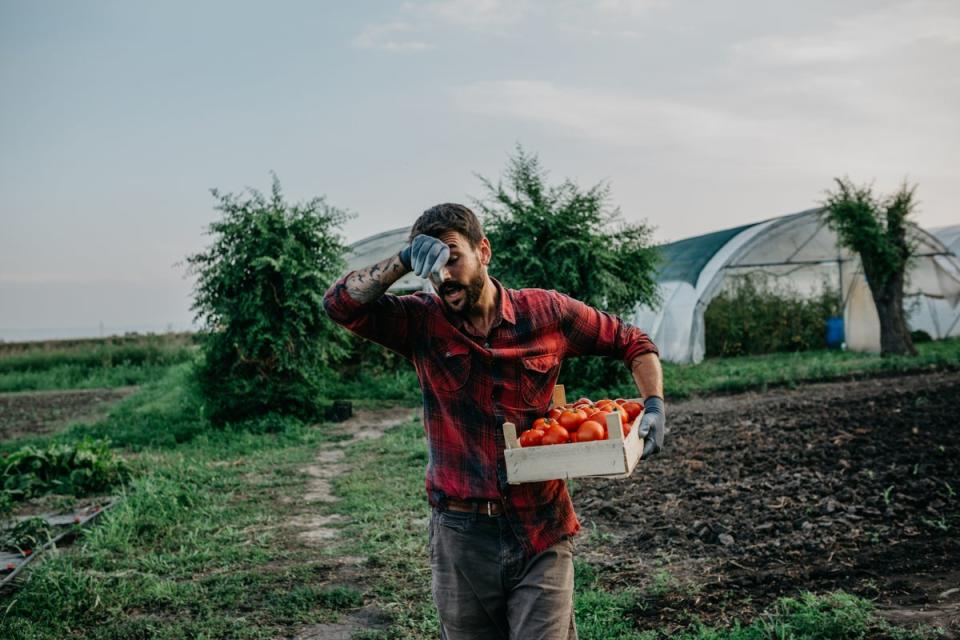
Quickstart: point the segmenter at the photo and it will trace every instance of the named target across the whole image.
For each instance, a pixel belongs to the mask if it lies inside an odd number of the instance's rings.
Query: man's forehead
[[[457,248],[461,250],[467,250],[470,246],[469,240],[464,235],[457,231],[451,230],[439,234],[438,239],[440,240],[452,248]]]

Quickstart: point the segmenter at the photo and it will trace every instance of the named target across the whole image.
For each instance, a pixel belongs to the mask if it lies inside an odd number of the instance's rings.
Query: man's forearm
[[[397,254],[371,266],[353,271],[347,278],[345,283],[347,291],[351,298],[360,303],[367,303],[375,301],[383,295],[389,287],[408,271]]]
[[[661,364],[658,355],[654,353],[646,353],[635,358],[631,364],[631,369],[634,380],[644,399],[654,396],[663,397],[663,380]]]

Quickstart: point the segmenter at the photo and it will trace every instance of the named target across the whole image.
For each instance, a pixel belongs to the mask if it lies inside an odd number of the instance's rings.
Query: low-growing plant
[[[44,448],[28,445],[20,448],[3,459],[0,487],[10,500],[17,501],[48,493],[68,494],[80,496],[101,492],[129,478],[129,468],[125,461],[110,449],[108,440],[84,439],[75,443],[52,443]]]

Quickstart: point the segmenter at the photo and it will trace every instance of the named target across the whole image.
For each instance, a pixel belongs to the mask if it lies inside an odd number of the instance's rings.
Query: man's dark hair
[[[423,212],[413,225],[409,236],[410,240],[421,234],[438,237],[443,233],[449,231],[456,231],[466,237],[474,249],[478,247],[484,235],[480,222],[474,213],[468,207],[455,203],[443,203],[430,208]]]

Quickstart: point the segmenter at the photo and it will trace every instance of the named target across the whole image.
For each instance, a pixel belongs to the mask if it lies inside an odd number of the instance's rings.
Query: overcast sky
[[[552,1],[443,0],[422,2],[70,2],[0,0],[0,339],[73,335],[134,329],[157,330],[188,327],[191,283],[176,262],[207,245],[204,229],[216,216],[209,190],[268,189],[273,170],[293,200],[324,194],[329,203],[356,213],[343,232],[349,241],[412,222],[428,205],[483,195],[477,175],[497,178],[516,143],[537,154],[556,181],[568,177],[585,187],[607,180],[625,218],[655,225],[657,240],[667,241],[814,207],[834,176],[845,175],[889,192],[904,178],[919,184],[919,224],[930,227],[960,222],[960,1],[693,2],[648,0]]]

